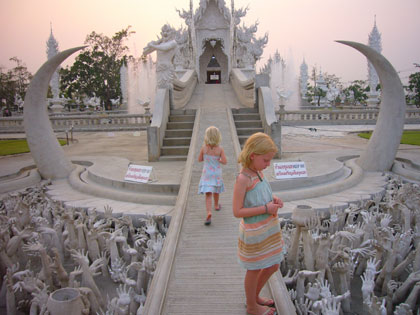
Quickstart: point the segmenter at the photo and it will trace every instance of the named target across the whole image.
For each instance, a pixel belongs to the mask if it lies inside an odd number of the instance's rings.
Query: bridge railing
[[[152,119],[150,126],[147,127],[148,158],[149,162],[158,160],[160,156],[161,152],[161,148],[163,144],[163,139],[165,134],[167,123],[169,119],[171,102],[170,90],[168,89],[159,88],[156,92],[154,113]]]
[[[191,98],[198,81],[197,75],[195,70],[186,70],[184,74],[178,79],[175,79],[173,83],[173,108],[175,109],[184,107],[188,103]]]
[[[273,100],[272,100],[270,88],[266,86],[262,86],[257,89],[257,106],[261,119],[263,128],[265,133],[271,136],[271,137],[276,144],[279,150],[277,156],[281,156],[281,127],[274,111]]]
[[[322,109],[318,110],[297,110],[293,111],[283,110],[277,110],[276,113],[277,119],[283,123],[281,124],[294,125],[317,125],[340,124],[375,124],[379,114],[379,109],[353,109],[349,110],[343,109],[333,109],[331,110]],[[406,110],[405,117],[405,121],[407,124],[412,123],[420,123],[420,109],[413,109],[411,108]]]
[[[150,123],[151,116],[150,112],[149,114],[92,114],[72,115],[68,114],[59,116],[58,114],[52,115],[50,117],[51,124],[54,131],[64,131],[73,128],[74,131],[94,131],[105,130],[109,131],[128,130],[145,130]],[[24,132],[24,127],[23,116],[14,116],[10,117],[4,117],[0,118],[0,133],[19,133]]]
[[[234,68],[231,72],[230,78],[231,80],[231,84],[234,90],[237,97],[241,103],[243,105],[247,107],[254,107],[254,78],[249,78],[245,75],[241,69]]]

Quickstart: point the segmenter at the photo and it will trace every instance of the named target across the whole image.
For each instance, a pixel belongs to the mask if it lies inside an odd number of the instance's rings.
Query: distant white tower
[[[58,47],[58,43],[55,38],[54,39],[52,28],[52,24],[50,27],[51,31],[50,32],[50,36],[47,42],[46,41],[47,46],[47,50],[46,51],[48,60],[57,55],[59,51]],[[53,99],[58,99],[59,97],[59,71],[60,67],[58,67],[56,71],[54,73],[51,79],[50,84],[53,96]]]
[[[368,60],[368,79],[370,90],[368,94],[368,106],[372,107],[376,107],[379,102],[379,94],[376,90],[379,83],[379,79],[375,69],[372,64]],[[375,16],[373,29],[369,35],[368,40],[368,46],[380,53],[382,52],[382,48],[381,35],[378,30],[376,23],[376,16]]]
[[[328,93],[328,89],[327,84],[325,80],[321,70],[316,81],[316,87],[322,90],[326,94]],[[327,101],[326,96],[322,96],[319,101],[318,105],[321,107],[324,107],[328,105]]]
[[[307,90],[308,74],[308,67],[304,59],[300,67],[300,91],[302,99],[306,99]]]
[[[120,82],[122,95],[122,99],[123,109],[127,109],[128,101],[128,93],[129,95],[128,86],[129,78],[128,73],[128,69],[125,63],[123,63],[120,69]]]

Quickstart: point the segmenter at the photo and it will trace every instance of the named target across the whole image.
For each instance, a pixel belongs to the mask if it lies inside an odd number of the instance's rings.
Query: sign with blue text
[[[274,174],[276,179],[285,179],[296,178],[307,177],[308,175],[305,164],[305,162],[301,161],[297,161],[299,162],[281,162],[273,163],[274,169]]]

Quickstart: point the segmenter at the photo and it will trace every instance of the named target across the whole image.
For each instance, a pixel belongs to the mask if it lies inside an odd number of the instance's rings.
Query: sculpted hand
[[[338,304],[334,299],[332,300],[328,300],[324,305],[323,314],[330,315],[338,315],[340,310],[341,303],[339,302]]]

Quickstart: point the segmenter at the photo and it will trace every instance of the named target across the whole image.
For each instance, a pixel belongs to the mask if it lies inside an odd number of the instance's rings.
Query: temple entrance
[[[209,84],[222,84],[228,82],[229,79],[228,74],[228,60],[227,56],[223,53],[221,42],[216,42],[214,46],[210,43],[206,41],[204,53],[199,57],[200,63],[200,81]]]
[[[207,71],[207,79],[206,83],[209,84],[220,84],[221,82],[221,71]]]

